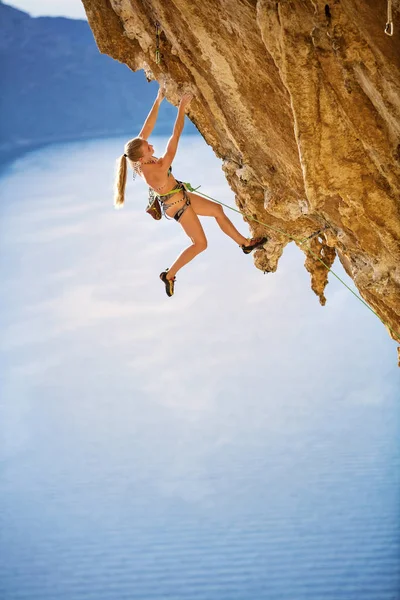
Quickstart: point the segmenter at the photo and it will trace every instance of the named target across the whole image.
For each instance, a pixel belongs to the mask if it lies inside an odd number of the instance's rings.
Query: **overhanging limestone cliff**
[[[186,0],[82,0],[99,49],[136,70],[144,69],[148,77],[164,83],[168,100],[176,105],[183,90],[190,89],[196,95],[189,108],[189,116],[223,163],[225,174],[242,211],[301,240],[324,226],[330,227],[310,243],[310,248],[330,266],[337,255],[363,297],[389,326],[392,337],[400,342],[400,287],[400,35],[400,21],[392,38],[384,34],[386,3],[373,0],[333,0],[329,4],[316,0],[203,0],[197,3]],[[265,249],[256,252],[255,265],[266,271],[275,271],[284,248],[290,239],[274,232]],[[324,305],[328,271],[303,248],[313,290]],[[156,64],[156,22],[161,24],[162,64]],[[393,0],[393,16],[399,21],[399,0]],[[249,221],[254,233],[265,233],[262,227]]]

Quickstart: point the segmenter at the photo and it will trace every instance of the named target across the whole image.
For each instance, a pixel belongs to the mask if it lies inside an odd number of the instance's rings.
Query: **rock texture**
[[[197,3],[186,0],[83,0],[89,23],[101,52],[106,53],[136,70],[143,69],[149,79],[156,79],[165,85],[167,99],[176,105],[183,90],[192,90],[196,96],[189,108],[189,116],[223,163],[227,180],[236,194],[237,205],[244,213],[272,226],[271,239],[264,249],[256,252],[255,265],[265,271],[275,271],[284,248],[292,239],[280,232],[287,232],[304,252],[313,290],[324,305],[328,271],[314,256],[319,257],[330,267],[337,256],[365,300],[383,320],[393,338],[400,342],[400,21],[399,0],[393,0],[394,36],[385,36],[386,2],[373,0],[332,0],[329,4],[316,0],[206,0]],[[160,45],[163,58],[161,64],[156,64],[156,21],[162,26]],[[254,233],[265,233],[265,228],[245,217]],[[300,241],[327,226],[323,233],[303,245]]]

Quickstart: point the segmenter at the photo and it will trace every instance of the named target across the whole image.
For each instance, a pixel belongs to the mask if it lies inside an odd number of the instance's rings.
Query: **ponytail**
[[[141,147],[143,143],[143,138],[134,138],[125,143],[125,151],[116,162],[116,168],[114,190],[114,207],[117,209],[122,208],[125,200],[125,190],[127,178],[127,172],[128,168],[127,159],[129,158],[132,167],[134,171],[137,171],[136,161],[140,159],[142,155]]]
[[[125,190],[127,178],[127,159],[125,155],[121,155],[120,159],[117,159],[115,179],[114,190],[114,207],[117,209],[122,208],[125,198]]]

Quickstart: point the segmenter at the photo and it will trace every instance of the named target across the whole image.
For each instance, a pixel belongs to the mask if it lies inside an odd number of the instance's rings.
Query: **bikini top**
[[[136,179],[136,175],[139,171],[140,170],[140,166],[138,166],[137,169],[137,171],[134,167],[133,173],[133,177],[134,181]],[[167,171],[167,176],[169,177],[171,175],[172,171],[172,164]],[[164,186],[163,186],[160,188],[157,189],[163,189],[161,188],[166,186]]]

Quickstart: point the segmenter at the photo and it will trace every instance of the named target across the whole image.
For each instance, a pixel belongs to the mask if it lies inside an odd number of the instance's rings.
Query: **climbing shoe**
[[[167,275],[168,269],[165,270],[165,271],[161,273],[159,277],[163,282],[165,285],[167,295],[170,297],[173,295],[174,291],[174,286],[176,278],[171,279],[167,279]]]
[[[264,245],[268,240],[268,237],[256,237],[258,238],[253,238],[250,240],[251,244],[247,246],[243,245],[241,247],[244,253],[247,254],[251,253],[253,250],[259,247]]]

